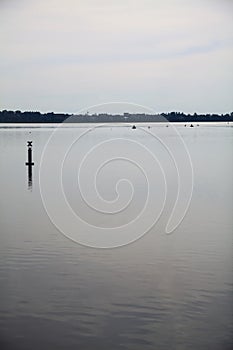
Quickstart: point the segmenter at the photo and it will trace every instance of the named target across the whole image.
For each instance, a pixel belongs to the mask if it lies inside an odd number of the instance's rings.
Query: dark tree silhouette
[[[45,113],[41,113],[37,111],[29,111],[21,112],[20,110],[12,111],[2,110],[0,113],[0,123],[61,123],[65,121],[75,123],[87,123],[91,122],[98,123],[98,122],[103,123],[125,122],[129,123],[142,122],[162,122],[164,121],[175,122],[233,122],[233,112],[225,114],[199,114],[195,113],[191,115],[192,114],[185,114],[181,112],[176,112],[174,111],[166,113],[156,114],[143,114],[145,113],[136,114],[124,113],[123,115],[115,114],[108,114],[104,113],[98,114],[82,114],[78,115],[66,114],[60,114],[52,112]]]

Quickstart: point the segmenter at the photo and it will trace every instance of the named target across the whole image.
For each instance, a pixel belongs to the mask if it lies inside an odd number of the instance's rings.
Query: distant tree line
[[[50,113],[42,113],[34,111],[30,111],[22,112],[19,110],[14,111],[2,110],[0,113],[0,123],[60,123],[64,122],[81,123],[105,123],[112,122],[110,123],[119,122],[162,122],[166,121],[173,122],[228,122],[233,121],[233,112],[225,114],[187,114],[180,112],[173,112],[157,114],[146,114],[142,113],[134,114],[130,113],[118,114],[109,114],[105,113],[97,114],[81,114],[77,115],[71,114],[65,114],[49,112]]]

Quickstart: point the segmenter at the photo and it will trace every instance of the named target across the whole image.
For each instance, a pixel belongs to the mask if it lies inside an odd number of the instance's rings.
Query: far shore
[[[179,127],[201,127],[210,126],[215,127],[213,126],[220,127],[233,127],[233,122],[198,122],[193,122],[129,122],[100,122],[96,123],[90,122],[69,123],[65,122],[59,123],[54,123],[50,122],[44,123],[40,123],[35,122],[31,123],[20,123],[22,122],[14,123],[4,123],[0,122],[0,128],[54,128],[58,127],[67,128],[87,128],[91,126],[94,127],[108,127],[112,128],[117,127],[139,127],[143,128],[144,127],[148,128],[159,127],[166,127],[173,125]]]

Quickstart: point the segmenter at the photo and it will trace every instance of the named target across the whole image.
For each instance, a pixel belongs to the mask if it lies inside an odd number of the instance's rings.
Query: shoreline
[[[84,123],[78,122],[80,123],[21,123],[0,123],[0,129],[9,128],[54,128],[58,127],[69,128],[83,128],[91,126],[108,127],[130,127],[134,126],[143,127],[165,127],[171,125],[185,127],[198,127],[202,126],[231,127],[233,126],[233,122],[198,122],[195,121],[191,122],[129,122],[110,122],[100,123],[102,122],[94,123],[90,122]]]

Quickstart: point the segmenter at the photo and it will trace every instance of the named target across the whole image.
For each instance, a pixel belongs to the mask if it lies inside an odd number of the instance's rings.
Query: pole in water
[[[32,160],[32,142],[34,141],[27,141],[28,153],[28,160],[25,164],[28,168],[28,187],[31,188],[32,186],[32,167],[34,166],[34,162]]]

